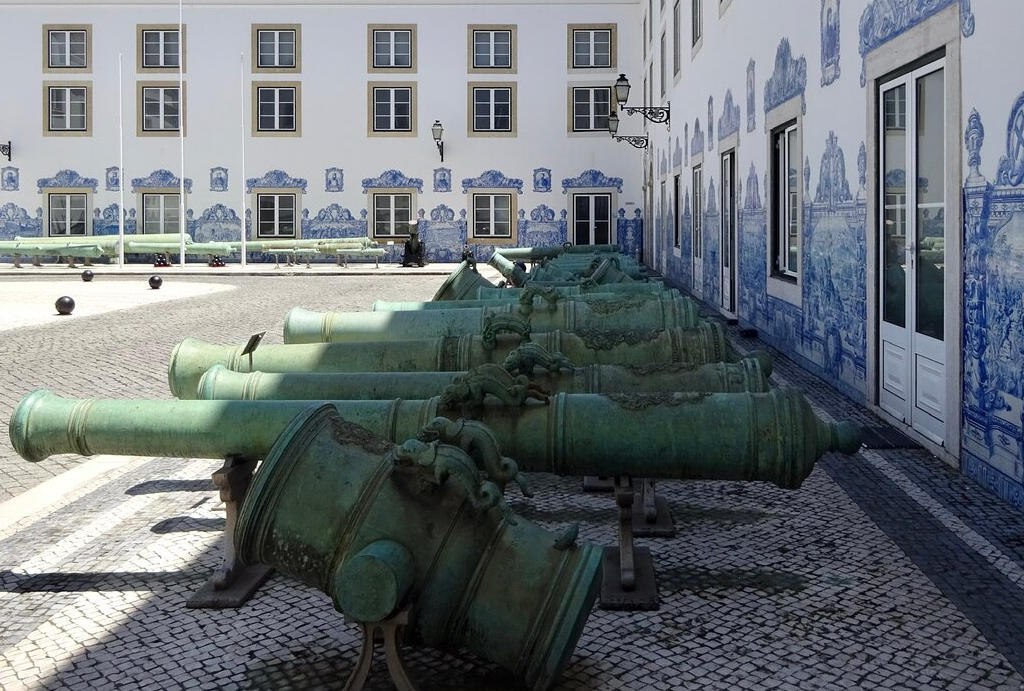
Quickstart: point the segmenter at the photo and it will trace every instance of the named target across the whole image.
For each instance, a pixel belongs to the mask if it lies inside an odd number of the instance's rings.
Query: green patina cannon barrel
[[[441,648],[465,648],[512,671],[532,691],[548,690],[566,666],[597,595],[602,550],[547,531],[508,510],[492,483],[479,480],[468,454],[456,446],[412,440],[396,447],[341,419],[331,405],[303,410],[287,427],[258,470],[241,509],[234,537],[242,561],[263,563],[329,594],[337,610],[358,621],[378,622],[408,608],[409,615],[402,642]]]
[[[487,363],[501,363],[520,347],[520,339],[503,335],[498,328],[479,336],[456,336],[431,339],[386,342],[261,345],[250,356],[242,354],[243,346],[211,345],[195,339],[184,339],[171,354],[168,372],[169,389],[177,396],[196,391],[200,377],[213,365],[220,364],[234,371],[293,372],[462,372]],[[672,329],[632,332],[587,331],[574,333],[550,331],[530,335],[530,342],[540,346],[549,353],[560,353],[574,365],[583,366],[595,364],[648,365],[676,363],[695,364],[739,361],[739,357],[728,343],[721,326],[716,322],[705,322],[692,329]]]
[[[859,427],[850,423],[827,424],[816,417],[798,389],[778,388],[765,393],[558,394],[543,402],[523,401],[516,407],[484,404],[477,409],[477,418],[491,429],[503,452],[518,460],[520,470],[572,475],[631,475],[651,478],[768,481],[787,488],[798,487],[821,454],[833,450],[854,453],[859,446]],[[218,458],[236,455],[262,458],[289,421],[309,404],[303,401],[199,401],[66,399],[41,389],[27,396],[15,410],[8,429],[13,447],[25,460],[38,461],[56,453],[103,454]],[[344,419],[394,442],[415,437],[445,409],[439,396],[427,400],[333,401]]]
[[[297,373],[235,372],[216,364],[201,377],[197,391],[181,397],[208,400],[345,400],[426,399],[439,394],[449,386],[457,385],[471,377],[473,373],[431,372],[356,373]],[[531,376],[532,382],[546,392],[585,393],[669,392],[682,391],[723,392],[763,392],[769,389],[768,379],[756,358],[747,358],[737,363],[713,363],[700,366],[674,365],[624,367],[607,365],[595,365],[563,371],[537,373]]]
[[[607,244],[599,245],[573,245],[566,243],[566,245],[558,246],[534,247],[520,247],[502,248],[498,251],[505,257],[514,261],[519,260],[534,261],[564,255],[610,253],[620,253],[620,246]]]
[[[545,288],[511,289],[519,292],[498,294],[494,297],[483,299],[467,299],[455,301],[392,301],[376,300],[369,311],[376,312],[417,311],[474,308],[499,308],[508,304],[518,305],[515,309],[525,316],[542,309],[551,311],[557,308],[558,302],[579,302],[589,306],[611,307],[620,302],[634,304],[630,301],[652,300],[668,302],[683,300],[691,303],[692,311],[696,313],[698,309],[697,305],[690,297],[684,297],[675,289],[652,291],[581,293],[578,289],[573,293],[563,293],[556,287]],[[490,289],[497,292],[504,289]],[[615,284],[628,286],[632,284]]]
[[[480,276],[476,269],[474,264],[464,260],[445,280],[435,293],[432,299],[436,301],[448,301],[459,300],[475,296],[476,291],[480,288],[493,288],[494,284]]]
[[[565,297],[585,295],[651,294],[656,295],[666,294],[672,296],[679,296],[679,291],[675,289],[666,287],[663,283],[656,281],[638,282],[640,281],[609,284],[583,283],[576,283],[571,285],[551,286],[544,289]],[[525,291],[537,291],[537,288],[495,287],[477,287],[474,294],[456,302],[462,302],[467,300],[520,299]]]
[[[505,302],[491,307],[486,307],[384,312],[317,312],[298,307],[291,308],[285,318],[283,334],[285,344],[326,342],[343,343],[378,341],[418,340],[435,337],[484,333],[491,315],[510,315],[528,321],[531,332],[634,329],[641,330],[696,327],[700,321],[697,304],[693,300],[684,297],[667,300],[652,299],[644,295],[628,295],[602,299],[576,300],[559,300],[540,307]]]

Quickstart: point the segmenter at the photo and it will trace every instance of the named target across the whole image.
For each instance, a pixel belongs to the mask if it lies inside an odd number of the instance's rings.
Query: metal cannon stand
[[[370,672],[374,653],[378,640],[382,640],[388,672],[397,691],[418,691],[418,688],[411,679],[405,666],[398,643],[402,628],[408,624],[409,609],[405,608],[387,619],[376,622],[353,622],[359,625],[362,635],[362,639],[359,658],[355,667],[345,686],[343,691],[360,691],[364,688]]]
[[[619,610],[656,610],[659,606],[656,578],[649,548],[635,546],[633,541],[635,515],[639,512],[643,517],[643,500],[638,507],[634,507],[636,494],[632,479],[628,476],[617,476],[614,481],[615,500],[619,510],[619,539],[617,547],[606,547],[603,554],[600,605],[602,609]],[[654,495],[652,482],[650,496]]]

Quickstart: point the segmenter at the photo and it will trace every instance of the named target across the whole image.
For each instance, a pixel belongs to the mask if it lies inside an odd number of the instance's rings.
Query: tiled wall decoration
[[[344,173],[343,169],[335,167],[330,167],[325,170],[325,183],[324,192],[339,193],[344,191]]]
[[[159,169],[154,171],[145,177],[131,179],[131,191],[134,193],[141,189],[156,189],[165,188],[178,189],[181,185],[181,179],[166,169]],[[184,187],[186,194],[191,194],[193,183],[191,178],[185,178],[184,183]]]
[[[764,88],[764,109],[766,113],[786,102],[800,96],[802,112],[806,113],[806,105],[805,96],[807,77],[807,71],[806,58],[802,56],[794,59],[788,38],[782,38],[777,49],[773,72],[766,82]]]
[[[821,86],[825,87],[835,82],[840,77],[840,0],[821,0],[820,32],[821,52]]]
[[[20,184],[20,173],[18,167],[7,166],[0,169],[0,191],[18,191]]]

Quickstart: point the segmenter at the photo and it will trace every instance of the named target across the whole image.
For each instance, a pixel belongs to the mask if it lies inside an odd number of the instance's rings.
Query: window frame
[[[695,56],[702,46],[703,42],[704,14],[703,9],[703,0],[691,0],[691,57]]]
[[[87,237],[93,234],[91,207],[92,207],[92,191],[88,188],[47,188],[45,195],[46,216],[44,229],[45,233],[44,237],[70,238]],[[82,234],[63,233],[55,235],[51,233],[51,223],[52,201],[53,196],[69,197],[73,195],[80,195],[84,197],[84,216],[85,228]]]
[[[367,137],[416,137],[418,130],[418,99],[417,88],[418,82],[412,81],[372,81],[367,83]],[[410,130],[377,130],[375,116],[375,90],[384,88],[393,89],[406,88],[410,89]]]
[[[275,74],[302,73],[302,25],[297,23],[293,24],[251,24],[251,72],[258,74]],[[264,67],[259,64],[260,56],[260,33],[266,31],[273,31],[277,32],[290,31],[294,32],[294,67]]]
[[[617,51],[618,47],[617,24],[613,23],[604,23],[600,24],[567,24],[567,67],[570,72],[609,72],[617,69]],[[606,30],[610,32],[609,65],[597,67],[591,66],[575,66],[575,31],[600,31]]]
[[[410,233],[377,234],[377,197],[382,196],[393,197],[389,210],[393,213],[395,209],[393,198],[397,196],[409,196],[409,222],[417,219],[417,190],[413,188],[374,188],[370,190],[368,202],[369,215],[368,226],[368,238],[375,240],[404,240],[410,237]],[[388,221],[393,229],[396,221],[392,218]]]
[[[518,241],[518,194],[516,189],[507,187],[503,188],[471,188],[467,195],[467,238],[469,242],[494,245],[515,245]],[[509,202],[510,227],[508,236],[482,235],[476,235],[476,197],[481,196],[498,196],[508,196]]]
[[[417,24],[367,24],[367,73],[406,73],[413,74],[417,73],[418,55]],[[376,66],[375,35],[376,31],[410,31],[410,66]]]
[[[675,257],[680,256],[681,244],[681,237],[682,215],[683,208],[682,203],[682,196],[684,190],[682,172],[674,172],[672,179],[673,183],[673,247]]]
[[[592,92],[597,89],[602,89],[608,92],[609,115],[616,110],[613,95],[613,88],[602,82],[570,82],[567,88],[567,132],[572,135],[590,135],[599,134],[603,135],[609,132],[607,128],[576,129],[575,94],[577,90],[587,89]],[[596,117],[593,112],[594,101],[591,97],[590,103],[591,107],[591,122]]]
[[[252,204],[253,214],[252,231],[254,240],[301,239],[301,227],[302,199],[301,190],[294,188],[285,188],[279,189],[269,188],[253,189],[253,197]],[[260,204],[261,197],[271,197],[277,198],[285,196],[293,197],[293,232],[290,236],[276,232],[272,235],[261,233]],[[275,203],[274,216],[275,232],[280,223],[280,206]]]
[[[486,82],[467,82],[467,137],[517,137],[517,118],[518,114],[517,101],[517,82],[511,81],[490,81]],[[510,89],[510,130],[475,130],[475,93],[476,89]],[[492,102],[492,113],[491,118],[493,122],[493,99]]]
[[[691,171],[692,211],[691,220],[691,256],[693,260],[703,259],[704,239],[703,217],[705,204],[705,195],[703,177],[703,162],[692,165]]]
[[[179,95],[179,129],[169,129],[149,130],[144,128],[145,121],[144,104],[144,96],[146,88],[179,89],[179,81],[159,80],[146,80],[137,82],[136,93],[136,113],[137,137],[164,136],[176,137],[181,136],[187,136],[187,83],[182,83]]]
[[[43,73],[68,74],[88,74],[92,72],[92,24],[42,24],[42,60],[41,64]],[[50,32],[85,31],[85,65],[80,67],[66,66],[50,66]]]
[[[68,136],[80,136],[87,137],[92,135],[92,80],[88,81],[44,81],[42,85],[42,112],[43,116],[42,127],[42,133],[43,137]],[[50,92],[52,88],[60,88],[64,89],[81,88],[85,89],[85,129],[51,129]]]
[[[681,4],[682,0],[675,0],[673,7],[673,31],[672,35],[673,49],[673,77],[676,82],[681,75],[682,64],[681,37]]]
[[[148,67],[144,65],[145,53],[145,33],[149,31],[178,31],[179,24],[136,24],[136,67],[138,75],[153,74],[161,74],[178,73],[180,69],[176,66],[164,66]],[[187,72],[187,25],[182,24],[179,39],[179,58],[182,73]]]
[[[666,64],[669,58],[666,48],[667,35],[667,31],[662,31],[660,38],[659,72],[660,86],[660,92],[661,100],[664,101],[667,94],[667,83],[668,81]]]
[[[801,259],[803,190],[800,130],[798,121],[794,119],[773,128],[770,133],[771,162],[769,168],[769,216],[771,277],[794,283],[799,282]],[[784,183],[781,178],[784,159],[788,159],[795,154],[797,168],[793,182],[787,166]],[[795,268],[789,264],[790,232],[791,227],[796,227],[795,240],[796,251]],[[793,215],[792,199],[794,195],[796,204],[795,219]],[[778,143],[781,139],[785,146],[780,149]]]
[[[481,74],[517,74],[518,68],[517,51],[518,47],[517,24],[469,24],[467,28],[467,72]],[[485,31],[489,32],[504,31],[510,32],[510,67],[479,67],[475,65],[475,33]]]
[[[179,219],[173,231],[167,231],[163,228],[164,222],[161,217],[161,229],[151,232],[158,233],[169,232],[176,233],[180,233],[182,226],[180,214],[184,211],[186,204],[182,204],[180,196],[181,192],[180,188],[147,188],[139,190],[138,197],[139,220],[138,225],[138,232],[140,235],[147,234],[145,230],[146,224],[146,196],[159,196],[164,197],[173,195],[179,198],[177,207],[179,215]],[[167,207],[163,206],[161,211],[165,211]]]
[[[588,219],[590,223],[590,243],[582,245],[577,244],[576,225],[578,220],[576,216],[577,205],[576,201],[578,197],[591,197],[590,208],[594,207],[593,198],[599,196],[608,196],[608,243],[613,244],[616,237],[616,194],[614,188],[577,188],[570,191],[569,212],[571,217],[567,230],[567,240],[575,246],[590,246],[604,243],[596,243],[594,235],[595,218]]]
[[[271,81],[253,80],[251,84],[251,137],[302,137],[302,81]],[[260,89],[294,89],[294,129],[260,129],[259,97]]]

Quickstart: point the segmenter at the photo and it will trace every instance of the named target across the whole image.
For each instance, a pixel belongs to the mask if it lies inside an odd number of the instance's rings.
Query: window
[[[252,25],[252,72],[300,72],[301,56],[301,26],[297,24],[287,24],[283,25]]]
[[[702,4],[702,0],[691,0],[692,22],[692,46],[697,47],[702,38],[702,27],[703,21]]]
[[[515,48],[515,41],[516,27],[504,25],[470,25],[469,30],[469,67],[471,71],[490,72],[505,72],[510,73],[516,71]]]
[[[694,165],[692,171],[693,201],[692,232],[692,241],[693,255],[694,259],[698,259],[702,257],[703,245],[703,219],[704,207],[703,196],[702,165]]]
[[[50,236],[87,235],[87,193],[49,193],[48,198],[48,230]]]
[[[398,70],[415,71],[416,66],[415,25],[369,25],[369,55],[370,71],[379,71]]]
[[[666,34],[663,32],[660,39],[660,53],[659,53],[661,61],[660,68],[660,89],[662,100],[666,94],[666,84],[667,80],[666,76],[668,71],[667,66],[668,56],[666,52]]]
[[[676,0],[673,10],[673,75],[678,76],[681,69],[681,0]]]
[[[91,59],[91,46],[90,35],[91,25],[43,25],[43,71],[75,71],[84,72],[89,71]]]
[[[799,269],[800,213],[800,157],[797,126],[795,122],[791,122],[772,131],[772,147],[773,157],[771,168],[772,207],[771,211],[773,258],[773,273],[796,279]]]
[[[680,205],[683,192],[682,183],[682,176],[678,174],[674,176],[674,193],[673,216],[673,247],[680,248],[680,234],[681,218]]]
[[[512,193],[506,193],[484,194],[478,193],[473,195],[473,238],[512,238]]]
[[[283,237],[294,238],[296,234],[296,194],[262,193],[257,195],[258,237]]]
[[[595,24],[593,25],[569,25],[569,66],[574,69],[607,69],[614,68],[616,64],[616,24]]]
[[[410,223],[412,219],[413,197],[412,193],[374,193],[373,198],[373,232],[375,237],[400,237],[409,236]]]
[[[45,129],[47,133],[88,133],[90,126],[89,118],[91,107],[89,95],[89,85],[85,83],[77,84],[48,84],[44,86],[44,93],[46,100],[46,118]]]
[[[138,127],[139,135],[152,134],[174,134],[180,131],[183,114],[183,105],[179,87],[177,82],[140,82],[138,86],[139,94]]]
[[[253,82],[253,99],[255,106],[253,135],[298,135],[301,131],[301,85],[297,82]]]
[[[368,87],[369,91],[368,133],[372,135],[377,134],[394,135],[398,134],[411,135],[416,133],[416,85],[412,83],[384,82],[371,82]]]
[[[139,71],[152,72],[178,72],[179,64],[183,70],[185,66],[183,38],[185,33],[179,34],[178,24],[163,24],[161,25],[137,25],[137,58]]]
[[[470,136],[479,136],[485,133],[490,136],[514,136],[516,131],[516,84],[507,82],[478,82],[469,84],[469,108]]]
[[[571,126],[570,131],[579,132],[608,131],[608,118],[611,111],[611,87],[572,87],[571,92]]]
[[[176,193],[147,193],[142,195],[143,199],[143,214],[142,233],[180,233],[180,195]]]
[[[575,245],[609,244],[611,235],[611,193],[580,193],[573,195],[573,241]]]

